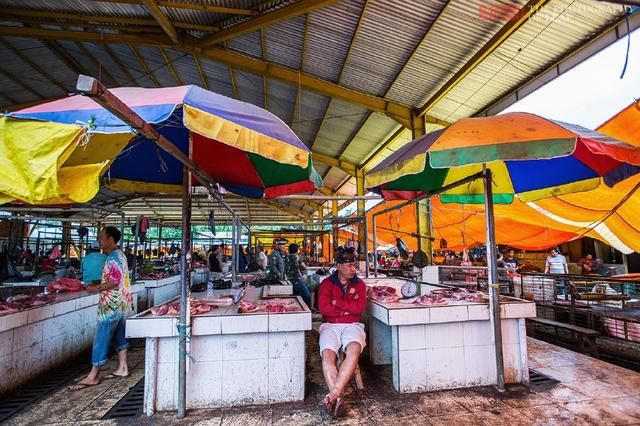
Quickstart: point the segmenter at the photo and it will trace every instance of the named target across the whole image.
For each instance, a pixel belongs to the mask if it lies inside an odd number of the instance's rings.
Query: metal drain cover
[[[130,419],[137,418],[143,415],[144,393],[144,375],[137,384],[131,387],[128,393],[124,395],[122,399],[117,402],[115,406],[110,409],[100,420],[107,420],[111,419],[115,420],[122,419]]]
[[[39,377],[28,383],[25,387],[14,392],[10,395],[4,398],[0,399],[0,424],[17,414],[25,408],[31,405],[51,392],[58,390],[61,386],[88,370],[84,355],[81,362],[79,357],[68,365],[54,369],[43,374]]]
[[[560,382],[559,381],[541,373],[533,369],[529,369],[530,387],[537,389],[546,388],[551,387]]]

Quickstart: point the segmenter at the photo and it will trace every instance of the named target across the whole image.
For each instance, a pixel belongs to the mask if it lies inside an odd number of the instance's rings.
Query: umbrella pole
[[[505,390],[504,368],[503,355],[500,311],[499,294],[497,280],[497,261],[495,249],[495,232],[494,213],[492,193],[492,174],[490,169],[487,169],[485,164],[483,164],[483,178],[485,198],[486,240],[486,245],[488,272],[489,308],[490,320],[492,331],[492,338],[495,350],[495,355],[497,379],[497,389],[501,392]]]
[[[378,275],[378,268],[377,249],[377,245],[376,224],[376,215],[372,215],[372,223],[373,245],[373,250],[374,256],[373,260],[374,270],[374,276],[377,277]]]
[[[188,329],[187,316],[189,307],[188,292],[190,281],[191,237],[191,189],[192,175],[190,170],[186,165],[183,169],[182,219],[182,251],[180,261],[181,278],[180,285],[180,313],[178,326],[179,342],[178,385],[177,418],[184,418],[186,414],[186,373]],[[189,151],[191,151],[191,138],[189,138]]]

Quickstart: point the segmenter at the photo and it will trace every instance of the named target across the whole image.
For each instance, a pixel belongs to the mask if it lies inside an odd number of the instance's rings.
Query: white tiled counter
[[[180,274],[157,280],[136,280],[136,284],[143,285],[146,290],[146,307],[153,307],[164,303],[174,298],[179,294],[180,284]]]
[[[383,303],[369,299],[367,305],[369,321],[369,350],[371,361],[375,364],[392,364],[394,386],[398,392],[415,392],[492,385],[497,383],[494,346],[492,342],[488,303],[474,303],[463,301],[451,301],[445,306],[425,307],[417,304]],[[528,369],[525,318],[536,316],[535,303],[501,296],[501,308],[504,366],[506,383],[528,383]],[[366,280],[368,285],[382,284],[397,287],[401,280],[378,280]],[[423,295],[431,286],[422,284]]]
[[[208,268],[195,268],[192,272],[192,283],[193,285],[197,284],[206,283],[208,280],[209,271]]]
[[[58,294],[56,302],[10,314],[0,316],[0,369],[2,376],[0,383],[0,396],[24,384],[41,373],[76,356],[91,346],[95,331],[98,295],[83,293]],[[87,366],[91,362],[87,358]]]
[[[187,362],[187,408],[206,408],[264,404],[303,400],[305,379],[305,350],[304,331],[311,329],[311,313],[299,296],[297,300],[303,310],[298,312],[238,314],[236,305],[215,309],[208,313],[191,318],[191,337],[188,351],[195,362]],[[154,317],[147,311],[129,319],[127,323],[127,337],[146,337],[145,370],[145,412],[150,415],[157,411],[177,409],[178,349],[177,317]],[[234,293],[234,290],[214,290],[215,297]],[[192,293],[192,297],[203,298],[206,293]],[[253,295],[247,294],[248,301],[254,299]],[[258,292],[254,287],[249,287],[251,291]]]

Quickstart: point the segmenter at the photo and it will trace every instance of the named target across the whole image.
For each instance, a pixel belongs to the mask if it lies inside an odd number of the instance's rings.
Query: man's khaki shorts
[[[342,346],[344,352],[349,343],[356,342],[360,344],[362,352],[366,344],[366,334],[364,330],[364,324],[358,322],[354,323],[324,323],[320,326],[319,331],[320,337],[319,341],[320,351],[321,355],[325,349],[329,349],[337,354]]]

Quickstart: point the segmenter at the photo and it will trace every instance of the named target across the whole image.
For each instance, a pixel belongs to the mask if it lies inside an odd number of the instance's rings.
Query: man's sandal
[[[344,400],[341,398],[337,398],[335,402],[335,404],[333,412],[333,416],[337,418],[340,417],[344,417],[346,414],[346,405],[344,404]]]

